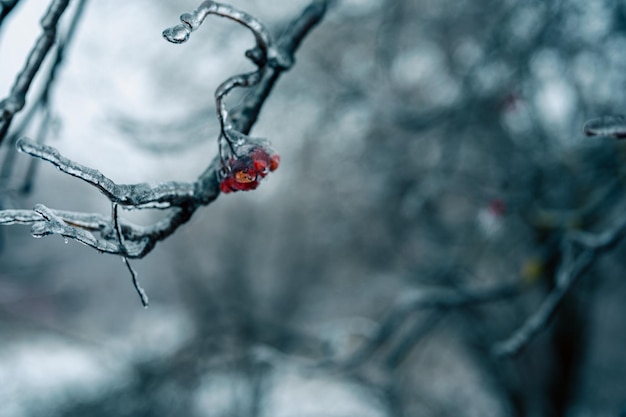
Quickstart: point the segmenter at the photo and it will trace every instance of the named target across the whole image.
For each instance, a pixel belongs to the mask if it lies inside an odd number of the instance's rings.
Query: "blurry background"
[[[605,138],[583,138],[582,127],[586,119],[626,111],[626,5],[616,1],[338,0],[297,53],[297,64],[282,78],[266,104],[252,134],[270,139],[283,158],[281,167],[254,192],[223,195],[142,260],[131,261],[151,299],[150,309],[143,310],[121,260],[56,236],[35,240],[24,226],[3,227],[0,260],[0,416],[236,416],[240,417],[499,416],[618,416],[626,414],[626,287],[623,243],[596,260],[564,302],[552,324],[515,359],[494,359],[489,350],[521,325],[552,289],[563,234],[572,230],[604,231],[624,214],[624,144]],[[51,122],[47,140],[67,157],[99,170],[117,182],[192,181],[217,153],[213,91],[227,77],[252,68],[242,53],[254,44],[249,32],[225,19],[210,17],[185,45],[172,45],[161,39],[161,31],[197,6],[197,0],[88,2],[51,93]],[[19,193],[30,160],[19,154],[11,179],[2,183],[1,208],[31,208],[38,202],[57,209],[108,213],[111,205],[97,191],[43,163],[39,165],[31,193]],[[21,0],[0,28],[0,99],[5,97],[41,29],[38,22],[48,5],[45,1]],[[376,342],[381,326],[407,295],[434,288],[458,292],[501,287],[523,288],[516,296],[464,308],[414,310]],[[275,34],[307,5],[306,1],[239,0],[233,4],[265,22]],[[121,213],[141,223],[161,218],[162,212]],[[34,97],[43,84],[37,79],[28,97]],[[60,24],[67,28],[75,2]],[[25,133],[36,137],[38,121]]]

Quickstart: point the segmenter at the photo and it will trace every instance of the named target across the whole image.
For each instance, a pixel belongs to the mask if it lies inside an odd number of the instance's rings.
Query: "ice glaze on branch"
[[[183,43],[187,41],[191,32],[199,28],[209,14],[213,14],[231,19],[249,29],[253,34],[256,40],[256,47],[246,52],[246,56],[257,66],[257,71],[236,75],[229,78],[216,89],[215,96],[217,116],[220,124],[220,134],[218,138],[219,155],[222,165],[221,175],[224,191],[233,191],[254,189],[267,172],[263,170],[259,172],[250,169],[245,175],[246,183],[237,183],[235,169],[233,165],[244,156],[239,152],[246,143],[255,141],[247,136],[247,132],[243,132],[235,128],[229,119],[228,111],[225,102],[226,96],[236,87],[250,88],[256,85],[263,79],[265,72],[273,68],[284,70],[289,68],[293,62],[292,54],[283,52],[280,48],[276,48],[269,31],[259,20],[232,6],[211,1],[204,1],[195,11],[181,15],[180,19],[182,23],[167,29],[163,33],[164,38],[173,43]],[[266,149],[265,153],[269,154],[272,150]]]
[[[152,187],[148,183],[131,184],[116,184],[97,170],[79,164],[64,157],[53,147],[33,142],[22,138],[16,143],[19,150],[32,156],[51,163],[61,171],[82,180],[95,187],[100,191],[112,202],[125,206],[131,206],[135,208],[166,208],[183,203],[192,199],[195,189],[194,184],[178,182],[166,182]]]
[[[591,137],[598,136],[607,136],[619,139],[626,139],[626,117],[622,115],[615,115],[613,116],[605,116],[590,120],[585,123],[583,130],[586,135]]]
[[[172,27],[167,29],[163,32],[163,36],[169,41],[173,43],[183,43],[187,41],[191,32],[197,30],[202,24],[208,15],[213,14],[230,19],[241,24],[251,30],[257,42],[257,46],[267,53],[271,43],[271,36],[269,32],[262,23],[252,16],[230,5],[220,3],[212,1],[204,1],[197,9],[190,13],[185,13],[180,16],[181,24]]]
[[[294,62],[293,54],[305,35],[321,19],[326,9],[326,1],[317,0],[306,9],[301,16],[290,24],[276,46],[271,37],[269,32],[258,20],[231,6],[210,1],[203,2],[194,12],[183,14],[180,19],[183,23],[167,29],[163,32],[164,38],[173,43],[182,43],[187,41],[190,33],[198,28],[209,13],[229,18],[251,30],[256,40],[256,47],[246,52],[246,56],[258,67],[256,71],[232,76],[218,87],[215,94],[217,117],[220,124],[220,133],[218,137],[219,158],[221,163],[220,176],[220,187],[223,192],[244,191],[255,189],[263,178],[278,167],[280,159],[265,139],[252,138],[247,136],[258,115],[262,105],[282,71],[287,70]],[[240,111],[231,119],[225,103],[226,96],[237,87],[248,88],[248,94]]]
[[[222,164],[219,157],[214,158],[194,183],[168,182],[152,186],[146,183],[134,184],[117,184],[97,170],[79,164],[64,157],[53,147],[22,139],[18,143],[19,150],[32,156],[49,162],[63,172],[76,177],[95,187],[110,200],[114,208],[112,216],[55,210],[40,204],[33,210],[0,210],[0,225],[21,224],[32,224],[32,234],[38,237],[53,234],[76,240],[101,252],[120,255],[126,258],[141,258],[149,253],[159,241],[166,239],[191,218],[195,210],[214,201],[219,196]],[[253,159],[256,169],[271,169],[278,161],[258,149],[262,142],[246,136],[255,122],[261,109],[280,73],[289,67],[280,58],[285,52],[289,62],[303,37],[320,21],[325,11],[324,1],[317,0],[292,22],[278,41],[278,45],[289,45],[283,52],[274,52],[269,32],[255,19],[231,7],[210,2],[203,2],[204,6],[243,24],[254,32],[258,47],[246,54],[260,67],[257,74],[246,80],[246,75],[232,77],[224,83],[218,93],[222,99],[235,87],[257,85],[245,99],[242,108],[247,111],[237,113],[237,118],[233,120],[232,127],[225,123],[226,129],[237,142],[250,141],[246,146],[257,159]],[[130,223],[117,216],[117,205],[128,208],[143,209],[149,208],[168,209],[163,219],[149,226],[141,226]],[[195,29],[209,13],[201,10],[196,15],[183,15],[185,24],[191,29]],[[58,21],[62,5],[67,5],[67,1],[54,1],[51,6]]]

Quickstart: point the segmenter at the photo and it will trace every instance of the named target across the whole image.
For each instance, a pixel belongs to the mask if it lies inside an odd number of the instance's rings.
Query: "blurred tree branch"
[[[1,144],[8,131],[15,114],[21,111],[26,102],[26,95],[45,58],[54,44],[56,36],[58,23],[61,17],[69,4],[69,0],[53,0],[50,5],[47,11],[41,20],[41,25],[43,32],[37,40],[31,51],[23,68],[16,78],[8,97],[0,101],[0,142]],[[13,8],[10,4],[8,7]]]
[[[395,335],[400,327],[415,313],[422,310],[429,310],[433,312],[422,324],[418,325],[401,341],[400,346],[388,357],[388,365],[393,365],[403,356],[405,351],[415,344],[431,327],[437,323],[438,319],[448,311],[454,309],[494,302],[513,297],[519,294],[522,288],[517,285],[506,285],[483,289],[456,289],[444,288],[421,290],[399,296],[389,311],[378,326],[377,330],[341,366],[348,369],[361,365],[366,361]]]
[[[1,27],[4,20],[11,12],[14,8],[18,4],[19,0],[0,0],[0,27]]]
[[[612,249],[626,234],[626,216],[619,219],[614,226],[599,234],[593,234],[585,232],[572,232],[566,235],[562,244],[562,259],[556,274],[554,287],[549,293],[537,310],[525,321],[521,327],[505,340],[495,345],[493,351],[495,355],[503,357],[516,355],[542,330],[548,325],[560,306],[564,297],[577,281],[598,257],[600,255]]]
[[[555,274],[555,284],[539,307],[511,336],[495,345],[492,351],[497,357],[509,357],[518,355],[538,333],[542,331],[551,321],[557,312],[564,298],[574,285],[600,255],[611,250],[626,236],[626,215],[616,221],[613,226],[601,233],[596,234],[582,231],[573,231],[565,233],[562,239],[560,250],[561,261]],[[556,213],[552,217],[558,220],[558,228],[569,228],[578,220],[595,214],[618,196],[622,183],[623,174],[618,178],[614,179],[605,184],[589,199],[588,203],[581,208],[567,213]],[[606,136],[622,139],[626,134],[625,116],[604,116],[586,122],[583,128],[584,133],[589,137],[600,136]]]

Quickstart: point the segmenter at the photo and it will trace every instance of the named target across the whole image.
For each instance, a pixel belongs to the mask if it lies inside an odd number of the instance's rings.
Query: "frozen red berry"
[[[222,192],[245,191],[256,189],[261,181],[268,173],[277,169],[280,161],[279,155],[273,152],[269,146],[265,141],[257,140],[243,145],[238,148],[239,157],[234,157],[229,160],[227,168],[220,185]]]
[[[280,161],[280,155],[276,154],[275,154],[271,156],[270,161],[270,171],[274,171],[279,167]]]

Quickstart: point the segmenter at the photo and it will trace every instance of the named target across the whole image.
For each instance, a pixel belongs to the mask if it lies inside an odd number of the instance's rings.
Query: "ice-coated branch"
[[[252,31],[257,42],[256,47],[246,52],[246,56],[257,66],[257,71],[235,75],[220,84],[215,93],[216,110],[220,128],[218,144],[221,167],[220,171],[221,191],[226,192],[256,189],[261,179],[278,167],[280,158],[271,148],[268,141],[247,136],[258,115],[261,106],[281,72],[290,68],[293,63],[293,53],[305,35],[320,20],[326,9],[326,3],[317,0],[303,12],[303,14],[290,25],[278,44],[286,47],[275,47],[268,30],[257,20],[246,13],[231,6],[211,1],[205,1],[192,13],[186,13],[181,16],[182,23],[167,29],[163,32],[164,38],[173,43],[182,43],[187,41],[190,33],[198,28],[210,13],[229,18],[243,25]],[[248,94],[242,107],[247,114],[233,119],[229,118],[229,112],[225,103],[226,96],[236,87],[247,88]],[[238,126],[242,119],[249,121]]]
[[[236,87],[250,88],[260,82],[267,68],[280,68],[287,69],[292,65],[293,59],[281,50],[274,47],[270,33],[262,23],[252,16],[232,6],[212,1],[204,1],[195,11],[181,15],[180,19],[182,23],[164,30],[163,35],[165,39],[173,43],[183,43],[187,41],[191,32],[199,28],[209,14],[213,14],[228,18],[248,28],[253,34],[256,40],[256,47],[246,52],[246,56],[257,66],[257,71],[249,73],[232,76],[220,85],[215,92],[216,109],[221,132],[218,141],[221,161],[225,172],[229,171],[228,162],[231,156],[238,158],[236,147],[242,145],[246,140],[246,133],[237,130],[230,122],[228,118],[228,111],[225,104],[225,97]]]
[[[53,210],[39,203],[33,210],[0,210],[0,225],[7,225],[18,224],[31,225],[31,234],[36,237],[41,237],[56,234],[78,241],[103,253],[125,256],[129,258],[141,258],[148,254],[158,242],[165,239],[175,232],[179,227],[190,219],[195,208],[175,208],[162,220],[148,227],[136,225],[119,219],[120,231],[123,237],[124,247],[119,244],[116,228],[112,219],[99,213],[83,213],[67,211]],[[97,238],[94,233],[98,233],[101,237]]]
[[[18,75],[11,89],[9,96],[0,102],[0,144],[6,135],[15,114],[22,110],[26,101],[26,95],[46,56],[54,44],[59,20],[69,4],[69,0],[53,0],[50,5],[47,11],[41,20],[41,25],[43,32],[37,40],[28,57],[24,67]]]
[[[95,187],[105,195],[110,201],[125,206],[132,206],[136,208],[166,208],[192,200],[195,189],[194,184],[178,182],[168,182],[153,186],[146,183],[134,184],[117,184],[97,170],[81,165],[62,156],[56,148],[21,138],[17,144],[19,150],[32,156],[51,163],[61,171],[82,180]]]
[[[52,210],[41,204],[37,204],[33,210],[37,214],[41,217],[42,221],[35,222],[32,227],[31,232],[34,237],[41,237],[53,234],[57,234],[66,238],[70,238],[86,245],[94,248],[101,252],[115,253],[120,251],[119,246],[105,240],[98,240],[91,232],[66,222]]]
[[[75,240],[104,253],[127,256],[129,258],[141,258],[150,252],[158,242],[165,239],[175,232],[180,226],[189,220],[195,208],[175,208],[162,220],[148,227],[136,225],[119,219],[120,228],[124,241],[124,249],[120,247],[113,221],[110,217],[97,213],[83,213],[50,209],[40,204],[33,210],[0,210],[0,225],[8,225],[17,224],[32,225],[31,233],[36,237],[40,237],[53,234],[59,234],[69,239]],[[101,236],[97,239],[93,233],[97,233]]]
[[[84,166],[65,157],[56,148],[20,138],[16,143],[19,150],[41,160],[49,162],[62,172],[73,176],[97,188],[112,204],[113,209],[111,215],[54,210],[40,204],[33,210],[0,210],[0,225],[29,224],[33,235],[38,237],[55,234],[78,241],[101,252],[122,256],[133,277],[134,282],[143,302],[147,301],[136,280],[136,275],[128,263],[128,259],[141,258],[149,253],[157,243],[172,235],[179,227],[187,222],[198,208],[212,203],[220,193],[220,172],[223,166],[219,157],[214,158],[194,183],[168,182],[155,185],[145,184],[117,184],[98,170]],[[246,136],[255,122],[261,109],[280,73],[288,68],[276,63],[280,60],[258,59],[256,64],[263,66],[253,75],[234,76],[224,83],[217,93],[222,100],[234,87],[249,87],[255,84],[261,87],[260,94],[256,90],[244,99],[243,107],[253,111],[238,113],[237,122],[225,128],[238,145],[249,140],[254,146],[246,148],[253,152],[255,168],[265,172],[275,166],[279,161],[266,152],[264,142]],[[286,31],[278,42],[291,45],[287,52],[292,56],[303,37],[319,22],[325,9],[308,7],[289,27],[301,29]],[[140,226],[128,222],[118,216],[118,206],[135,209],[159,208],[167,210],[164,218],[148,226]],[[257,49],[268,52],[272,46],[268,31],[258,28],[256,19],[249,20],[246,14],[236,15],[237,19],[244,21],[247,27],[257,32]],[[235,8],[217,8],[220,13],[231,13]],[[200,12],[195,18],[204,19]],[[197,28],[196,20],[190,23]],[[60,3],[55,1],[53,6]],[[269,72],[272,76],[267,78]]]
[[[187,41],[191,32],[200,26],[208,14],[216,14],[233,19],[247,27],[252,31],[257,41],[257,48],[248,50],[246,54],[259,68],[263,68],[268,60],[266,71],[260,74],[255,73],[242,75],[233,77],[221,85],[216,92],[218,115],[223,121],[221,126],[228,125],[226,118],[227,113],[220,109],[223,98],[235,87],[240,86],[250,87],[255,84],[244,103],[236,111],[233,116],[233,128],[245,134],[249,133],[258,116],[261,107],[281,73],[286,70],[293,64],[295,52],[305,37],[321,20],[326,12],[328,1],[324,0],[315,0],[303,11],[301,15],[289,24],[278,39],[275,47],[269,32],[260,22],[247,14],[231,6],[209,1],[203,2],[194,12],[183,14],[180,19],[183,23],[167,29],[163,32],[163,36],[172,43],[182,43]],[[260,76],[260,80],[255,79]]]
[[[5,210],[0,210],[0,225],[27,224],[32,224],[42,220],[41,216],[37,213],[31,210],[20,210],[9,209]]]
[[[37,205],[34,211],[22,210],[0,210],[0,224],[31,224],[33,236],[40,237],[53,234],[59,234],[67,238],[76,240],[101,252],[120,255],[130,258],[141,258],[151,251],[157,243],[174,233],[177,228],[188,221],[193,213],[199,206],[208,204],[217,198],[219,191],[217,176],[219,165],[215,159],[195,183],[168,182],[152,186],[147,184],[118,185],[95,169],[85,167],[61,156],[57,150],[49,146],[20,139],[18,143],[21,151],[51,163],[63,172],[76,177],[98,188],[112,203],[134,208],[172,208],[171,212],[162,220],[149,227],[138,226],[119,220],[112,220],[102,215],[52,210],[42,205]],[[123,245],[117,235],[118,229],[121,234]],[[97,239],[93,232],[98,232],[101,236]]]
[[[94,214],[82,213],[58,210],[51,210],[55,215],[63,219],[67,223],[87,230],[96,231],[101,230],[107,226],[109,221],[106,217],[100,214]],[[19,209],[15,210],[0,210],[0,225],[25,224],[33,224],[37,222],[45,221],[40,214],[32,210]]]
[[[181,24],[169,28],[163,31],[163,37],[173,43],[183,43],[187,41],[192,31],[197,30],[202,24],[208,15],[213,14],[230,19],[248,28],[254,35],[257,45],[266,57],[272,45],[272,41],[270,33],[261,22],[252,16],[230,5],[220,3],[212,1],[204,1],[197,9],[190,13],[185,13],[180,16]]]
[[[600,254],[609,250],[617,244],[626,234],[626,216],[623,216],[615,225],[606,231],[599,234],[592,234],[584,232],[573,232],[564,237],[562,259],[556,274],[555,285],[535,312],[507,339],[496,344],[492,350],[495,355],[501,357],[510,357],[519,354],[537,334],[544,329],[555,315],[565,296],[574,285]]]
[[[618,115],[613,116],[605,116],[587,121],[583,127],[584,133],[588,136],[608,136],[620,139],[626,139],[626,116]]]
[[[249,73],[237,75],[229,78],[216,89],[215,96],[216,105],[218,120],[220,124],[221,134],[227,141],[230,146],[232,151],[234,152],[233,146],[245,140],[245,136],[238,135],[238,131],[233,126],[228,117],[228,111],[226,107],[224,99],[234,88],[239,87],[247,88],[257,84],[261,80],[262,74],[262,70]],[[222,153],[222,161],[226,157]]]

